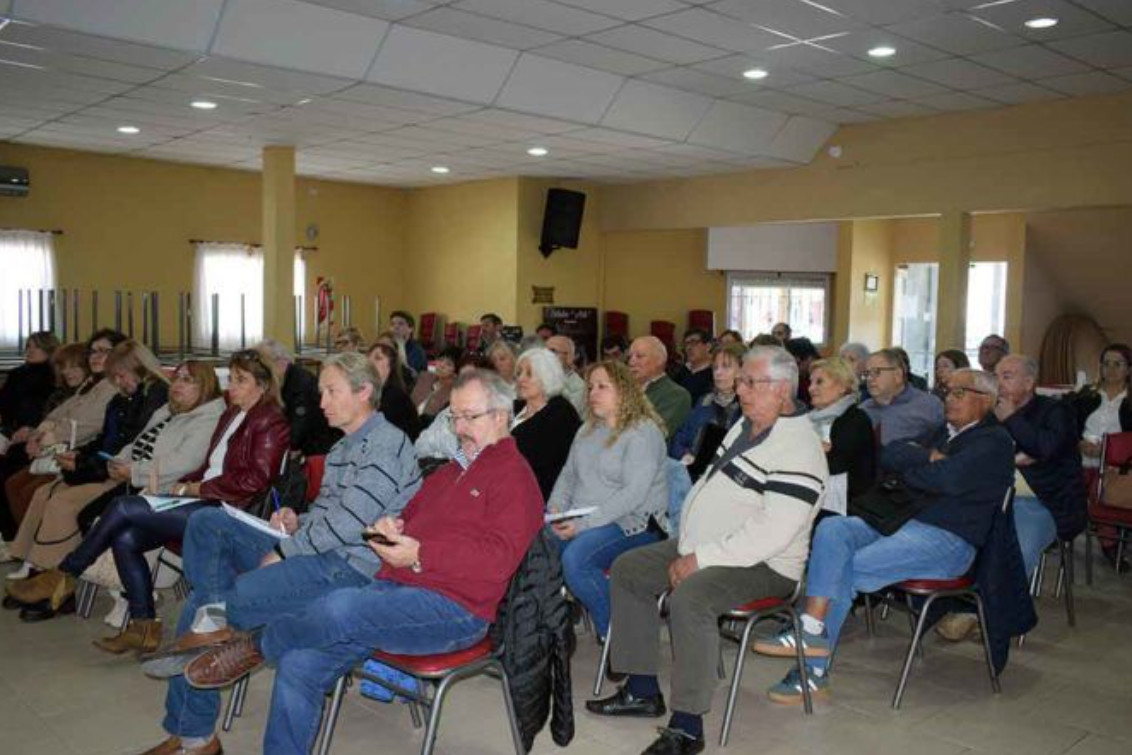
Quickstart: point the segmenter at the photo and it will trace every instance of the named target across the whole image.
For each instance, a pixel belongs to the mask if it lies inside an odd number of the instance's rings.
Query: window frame
[[[813,341],[816,348],[828,347],[831,340],[833,274],[816,272],[745,271],[728,271],[726,275],[726,320],[728,328],[733,328],[733,290],[736,285],[769,284],[765,287],[821,289],[823,293],[824,308],[822,325],[824,338],[821,342]]]

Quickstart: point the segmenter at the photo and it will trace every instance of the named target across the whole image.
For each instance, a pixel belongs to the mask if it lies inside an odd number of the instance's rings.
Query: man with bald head
[[[580,416],[584,416],[584,410],[586,406],[587,392],[585,381],[575,370],[575,363],[576,353],[574,341],[569,337],[561,335],[553,335],[546,339],[546,348],[555,354],[561,362],[565,374],[565,378],[562,394],[573,405]]]
[[[665,369],[667,362],[667,350],[661,341],[653,336],[644,336],[636,338],[631,344],[628,355],[628,364],[630,371],[665,424],[666,437],[669,441],[691,412],[691,398],[689,392],[667,376]]]

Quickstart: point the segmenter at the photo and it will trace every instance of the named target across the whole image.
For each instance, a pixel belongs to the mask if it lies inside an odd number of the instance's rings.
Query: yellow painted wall
[[[874,349],[889,345],[891,338],[892,285],[894,274],[894,264],[892,258],[892,222],[883,220],[865,220],[851,222],[851,261],[849,271],[849,298],[848,327],[845,340],[861,342]],[[877,275],[879,289],[875,292],[866,292],[865,287],[866,274]]]
[[[192,288],[193,250],[190,239],[258,243],[261,234],[260,177],[258,173],[0,143],[0,163],[29,168],[32,190],[26,199],[0,198],[0,228],[62,229],[56,240],[59,285],[84,291],[80,316],[84,331],[91,325],[86,295],[93,287],[100,290],[100,325],[113,324],[113,290],[158,290],[162,299],[162,339],[164,346],[175,347],[177,293]],[[312,244],[319,248],[308,255],[308,280],[323,273],[335,276],[339,292],[353,296],[356,321],[372,334],[372,326],[358,316],[376,296],[393,306],[406,305],[402,272],[404,192],[378,187],[301,179],[296,198],[296,238],[306,244],[304,230],[311,221],[320,224],[321,236]],[[141,336],[140,292],[135,298],[135,335]]]
[[[627,232],[612,232],[605,235],[605,308],[628,313],[630,330],[634,336],[648,333],[650,320],[666,320],[676,323],[678,339],[687,325],[687,312],[693,309],[709,309],[714,311],[717,332],[726,328],[726,275],[722,272],[705,269],[707,234],[703,229]]]
[[[475,323],[483,313],[494,312],[509,323],[514,322],[516,313],[518,214],[518,179],[509,178],[411,190],[408,194],[405,266],[405,298],[417,312],[433,311],[444,314],[449,322]]]
[[[532,304],[532,286],[554,287],[554,306],[579,307],[598,307],[601,295],[604,240],[599,228],[598,194],[593,185],[577,182],[566,182],[541,179],[523,178],[519,180],[516,311],[516,321],[530,334],[542,319],[543,304]],[[538,249],[544,213],[546,190],[553,187],[585,192],[587,196],[578,249],[558,249],[545,259]]]

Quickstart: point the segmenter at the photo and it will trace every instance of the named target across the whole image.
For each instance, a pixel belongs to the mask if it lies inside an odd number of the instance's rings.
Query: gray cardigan
[[[300,518],[299,528],[292,536],[281,541],[279,547],[285,557],[337,551],[358,571],[368,576],[375,574],[380,566],[380,560],[362,538],[363,530],[383,516],[398,514],[421,487],[421,477],[413,445],[404,433],[375,412],[359,430],[339,440],[329,452],[318,497]]]
[[[548,508],[559,511],[592,506],[598,507],[597,512],[573,521],[578,531],[614,523],[628,536],[645,531],[651,514],[663,525],[668,502],[668,488],[665,463],[666,449],[664,434],[654,422],[646,420],[623,431],[611,447],[606,444],[612,432],[605,426],[588,423],[577,433],[566,462],[548,502]]]
[[[176,482],[200,467],[207,455],[212,435],[225,408],[225,402],[221,397],[195,407],[190,411],[174,415],[160,432],[155,441],[151,460],[131,462],[131,485],[140,489],[149,485],[150,471],[156,459],[158,492],[166,492]],[[153,426],[170,417],[170,405],[166,404],[156,410],[138,437],[142,436]],[[116,458],[129,463],[137,437],[118,453]]]

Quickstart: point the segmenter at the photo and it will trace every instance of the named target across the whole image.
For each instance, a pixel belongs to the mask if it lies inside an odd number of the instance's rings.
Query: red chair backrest
[[[316,455],[314,456],[307,456],[304,470],[307,481],[307,485],[306,500],[308,504],[314,501],[318,496],[325,469],[325,455]]]
[[[478,349],[480,344],[481,327],[478,323],[473,325],[469,325],[465,333],[465,348],[469,351],[474,351]]]
[[[676,327],[674,323],[666,321],[650,321],[650,334],[659,339],[665,346],[671,357],[675,352],[675,333]]]
[[[691,310],[688,314],[688,328],[704,329],[714,338],[715,334],[715,316],[713,311],[709,310]]]
[[[437,319],[438,317],[436,313],[424,313],[419,317],[418,338],[426,352],[433,348],[436,340],[437,326]]]
[[[626,313],[615,311],[607,311],[604,316],[604,335],[607,336],[619,335],[627,339],[629,334],[629,317]]]
[[[460,338],[461,334],[460,329],[460,324],[456,322],[446,324],[444,331],[444,340],[445,346],[454,347],[461,347]]]
[[[1111,466],[1120,467],[1132,462],[1132,432],[1122,432],[1120,433],[1106,434],[1102,440],[1102,448],[1101,457],[1103,461],[1103,468],[1097,476],[1098,483],[1097,501],[1104,504],[1104,478],[1103,469]]]

